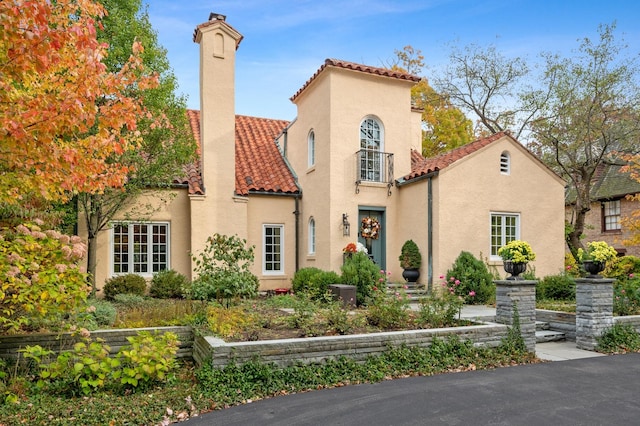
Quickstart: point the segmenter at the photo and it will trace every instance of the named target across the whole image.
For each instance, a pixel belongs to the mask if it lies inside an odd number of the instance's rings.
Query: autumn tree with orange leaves
[[[107,161],[112,154],[120,154],[136,148],[140,142],[140,136],[136,131],[136,118],[144,113],[141,101],[127,95],[128,88],[134,86],[138,89],[152,88],[157,84],[157,76],[140,73],[142,45],[134,43],[133,54],[118,72],[109,72],[103,61],[108,48],[96,38],[98,21],[105,13],[102,6],[90,0],[59,0],[52,2],[37,0],[9,0],[0,2],[0,203],[15,204],[34,196],[49,201],[62,201],[79,192],[99,193],[108,187],[122,187],[130,167]]]

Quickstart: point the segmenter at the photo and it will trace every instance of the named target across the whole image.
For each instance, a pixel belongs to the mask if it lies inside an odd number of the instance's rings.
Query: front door
[[[385,209],[383,208],[366,207],[359,209],[358,236],[358,241],[368,248],[370,257],[381,269],[386,270],[386,252],[385,235],[386,235],[384,215]],[[368,225],[377,223],[380,227],[377,227],[377,238],[365,238],[365,235],[370,235],[366,232],[363,233],[363,222],[365,218]]]

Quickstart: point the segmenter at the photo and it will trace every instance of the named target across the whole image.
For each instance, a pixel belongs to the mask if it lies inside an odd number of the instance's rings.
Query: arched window
[[[500,159],[500,170],[501,174],[509,175],[510,173],[510,154],[506,151],[505,151],[501,154]]]
[[[311,130],[308,135],[308,167],[311,167],[315,165],[315,134],[313,130]]]
[[[360,129],[360,167],[359,176],[360,180],[378,182],[382,182],[383,158],[383,129],[381,124],[376,118],[368,117],[361,122]]]
[[[315,254],[316,250],[316,239],[315,220],[312,216],[309,220],[308,225],[308,254],[312,255]]]

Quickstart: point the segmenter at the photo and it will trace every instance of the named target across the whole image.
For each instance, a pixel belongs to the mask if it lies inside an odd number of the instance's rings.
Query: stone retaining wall
[[[536,312],[536,320],[548,323],[550,330],[564,332],[567,340],[575,341],[576,333],[576,317],[575,313],[537,309]]]
[[[402,345],[429,347],[435,337],[443,339],[456,334],[462,341],[471,341],[477,346],[496,347],[507,334],[508,326],[492,323],[480,325],[446,328],[389,332],[353,335],[336,336],[248,342],[225,342],[219,338],[198,336],[194,339],[193,358],[200,365],[210,360],[215,367],[223,367],[233,360],[240,364],[256,358],[263,362],[272,362],[282,367],[299,363],[314,363],[345,356],[361,361],[369,355],[379,355],[390,347],[398,347]]]
[[[38,345],[58,353],[64,350],[72,348],[75,343],[79,341],[79,338],[68,333],[43,333],[35,334],[0,336],[0,358],[13,359],[17,359],[20,355],[19,350],[27,346],[33,346]],[[162,333],[171,332],[176,333],[180,342],[177,354],[177,358],[191,358],[194,338],[194,335],[191,327],[164,327],[121,329],[97,330],[91,332],[91,337],[103,339],[110,348],[110,354],[114,355],[119,351],[121,347],[128,344],[127,337],[135,336],[139,331],[148,331]]]
[[[633,326],[638,333],[640,333],[640,315],[635,315],[633,316],[626,316],[614,317],[614,319],[613,317],[614,323],[625,324]]]

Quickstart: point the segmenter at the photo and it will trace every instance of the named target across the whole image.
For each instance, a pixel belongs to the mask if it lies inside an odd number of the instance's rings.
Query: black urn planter
[[[416,283],[420,275],[420,272],[418,268],[406,268],[408,269],[403,269],[402,275],[405,280],[406,281],[410,283]]]
[[[606,263],[592,260],[584,260],[582,263],[583,267],[589,274],[586,278],[594,278],[599,279],[604,277],[598,274],[605,269]]]
[[[503,265],[506,272],[511,275],[505,279],[510,280],[524,280],[519,275],[525,271],[528,263],[519,263],[513,262],[509,260],[505,260]]]

